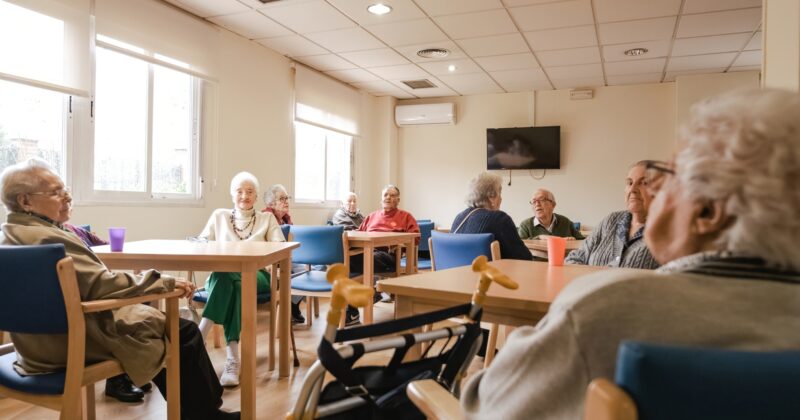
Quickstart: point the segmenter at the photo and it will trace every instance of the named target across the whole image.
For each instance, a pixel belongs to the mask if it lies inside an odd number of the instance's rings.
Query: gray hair
[[[348,192],[344,194],[343,195],[340,200],[342,203],[343,204],[347,202],[350,197],[358,198],[357,194],[353,192]]]
[[[545,197],[549,200],[555,205],[556,203],[554,195],[552,192],[546,189],[542,188],[539,188],[541,189],[537,189],[534,193],[534,197],[535,196],[539,193],[543,193]]]
[[[388,184],[384,186],[382,190],[382,194],[389,189],[393,189],[397,192],[398,196],[400,195],[400,191],[398,187],[392,184]]]
[[[800,235],[800,186],[800,99],[800,95],[780,90],[747,90],[732,92],[697,103],[692,108],[688,124],[682,127],[681,138],[687,145],[676,157],[676,173],[686,195],[691,201],[719,200],[732,218],[729,228],[722,233],[716,244],[718,249],[744,253],[762,258],[772,266],[794,270],[800,269],[800,249],[797,245],[797,239]]]
[[[231,195],[235,195],[237,189],[245,183],[249,183],[253,185],[257,193],[259,189],[259,183],[256,177],[252,174],[248,172],[243,171],[236,174],[232,179],[230,185],[230,191]]]
[[[275,204],[276,198],[279,192],[282,192],[288,196],[288,192],[284,186],[280,184],[273,184],[264,194],[264,201],[267,206],[271,206]]]
[[[467,205],[474,207],[486,207],[489,203],[489,199],[500,195],[502,188],[502,178],[498,175],[488,172],[482,172],[468,182],[468,192],[465,200]]]
[[[49,173],[61,178],[52,168],[48,163],[40,159],[34,158],[6,167],[0,175],[0,184],[2,187],[2,200],[5,207],[8,211],[17,212],[24,212],[16,199],[20,195],[35,192],[45,187],[45,181],[41,175]]]

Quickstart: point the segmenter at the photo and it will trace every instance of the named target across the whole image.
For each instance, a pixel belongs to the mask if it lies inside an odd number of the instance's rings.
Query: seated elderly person
[[[187,298],[194,292],[192,283],[165,277],[155,270],[145,271],[141,276],[109,271],[96,255],[74,234],[62,226],[70,217],[72,199],[61,178],[43,161],[32,159],[6,168],[0,176],[3,203],[9,212],[0,235],[0,243],[7,245],[34,245],[58,243],[64,244],[66,252],[73,260],[82,301],[130,297],[180,288]],[[137,386],[153,381],[165,397],[166,390],[166,371],[164,367],[167,343],[164,314],[156,309],[146,305],[133,305],[86,317],[86,361],[91,362],[113,359],[119,360],[126,373]],[[220,410],[222,403],[222,389],[206,351],[202,336],[194,323],[182,319],[179,325],[181,414],[188,419],[214,419],[239,418],[239,413],[227,413]],[[67,353],[66,337],[62,335],[35,335],[16,333],[10,335],[18,355],[15,368],[22,376],[57,371],[65,368]]]
[[[734,92],[696,104],[680,137],[687,146],[677,154],[674,164],[651,164],[651,189],[656,194],[648,220],[645,239],[662,267],[650,273],[606,270],[571,281],[557,297],[545,318],[537,325],[517,328],[489,369],[480,372],[464,386],[461,403],[469,418],[538,419],[581,419],[588,382],[598,377],[614,377],[617,348],[623,339],[691,346],[710,346],[741,350],[795,350],[800,347],[800,247],[796,246],[800,231],[797,215],[800,211],[800,118],[800,95],[783,90]]]
[[[264,193],[264,200],[266,207],[260,211],[272,213],[281,225],[285,224],[292,225],[292,220],[289,214],[289,201],[291,198],[283,185],[279,184],[274,184]]]
[[[451,233],[493,233],[495,240],[499,241],[501,257],[507,259],[532,260],[532,254],[517,234],[515,225],[511,217],[499,208],[502,201],[502,180],[500,176],[487,172],[482,172],[468,183],[468,191],[466,200],[468,207],[456,216],[452,224]]]
[[[538,189],[534,194],[530,202],[534,213],[534,217],[526,219],[521,223],[518,232],[520,238],[525,239],[536,239],[540,236],[544,235],[564,237],[570,239],[584,239],[584,237],[569,218],[559,214],[553,213],[556,206],[556,201],[553,193],[545,189]]]
[[[341,201],[341,207],[336,211],[332,217],[331,222],[334,225],[342,225],[346,231],[351,230],[357,230],[363,222],[364,218],[357,205],[357,195],[352,192],[348,192]]]
[[[651,269],[657,268],[658,264],[649,251],[643,239],[645,224],[648,217],[648,211],[652,198],[647,189],[645,174],[647,161],[639,161],[631,167],[626,178],[626,184],[625,193],[627,210],[614,212],[604,218],[593,232],[583,243],[580,248],[573,251],[565,258],[565,264],[576,264]]]

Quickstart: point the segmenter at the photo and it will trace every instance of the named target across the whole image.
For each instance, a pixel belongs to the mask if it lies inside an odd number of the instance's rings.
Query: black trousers
[[[394,272],[396,269],[396,260],[395,255],[379,249],[375,249],[373,255],[373,273],[381,273]],[[363,273],[363,254],[361,254],[350,257],[350,273]]]
[[[213,419],[218,417],[222,403],[222,394],[223,390],[206,350],[202,335],[194,322],[180,318],[179,327],[180,368],[181,418],[191,420]],[[163,369],[152,379],[166,401],[167,396],[166,375],[166,369]]]

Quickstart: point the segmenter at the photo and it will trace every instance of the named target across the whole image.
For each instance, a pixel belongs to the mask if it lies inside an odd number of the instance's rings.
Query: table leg
[[[373,246],[369,245],[364,247],[363,262],[363,272],[364,278],[363,283],[371,288],[374,288],[373,267],[373,257],[374,251]],[[373,324],[373,303],[371,298],[364,309],[364,324]]]
[[[407,296],[395,295],[395,319],[399,319],[411,316],[413,315],[413,299]],[[422,351],[421,344],[416,344],[410,348],[404,357],[402,361],[412,361],[417,360],[421,357]],[[420,327],[409,331],[407,331],[412,333],[421,331]]]
[[[290,368],[289,361],[290,318],[291,296],[291,256],[280,261],[279,303],[278,312],[279,348],[279,377],[288,377]]]
[[[168,419],[173,420],[180,420],[180,362],[179,357],[167,357],[167,388],[169,391],[167,400]],[[166,299],[167,327],[167,336],[169,339],[169,349],[168,354],[179,355],[179,331],[178,298],[174,299]],[[94,402],[94,393],[90,397]]]
[[[241,418],[250,420],[255,418],[256,405],[255,400],[256,345],[255,341],[256,331],[256,276],[257,266],[243,266],[241,286],[241,333],[240,337],[241,351]]]
[[[418,247],[416,245],[416,239],[411,239],[407,246],[407,249],[411,249],[410,255],[407,255],[407,274],[416,274],[417,272]]]

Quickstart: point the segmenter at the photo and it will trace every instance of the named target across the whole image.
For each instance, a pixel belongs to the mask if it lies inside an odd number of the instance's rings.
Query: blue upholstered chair
[[[86,365],[85,360],[85,314],[105,311],[123,306],[167,298],[167,332],[176,338],[178,320],[177,303],[181,291],[122,299],[112,299],[81,302],[72,258],[65,255],[65,248],[61,243],[35,246],[0,246],[0,288],[3,292],[4,303],[0,307],[0,329],[13,333],[36,334],[65,334],[67,338],[67,361],[65,370],[48,374],[21,376],[12,368],[17,356],[13,344],[0,345],[0,395],[60,411],[62,419],[94,418],[94,382],[124,373],[120,364],[116,359]],[[174,339],[168,348],[167,365],[173,373],[168,372],[168,408],[171,419],[179,417],[179,379],[177,372],[179,357],[178,339]]]
[[[293,242],[300,242],[300,247],[295,249],[292,254],[292,262],[296,264],[313,265],[329,265],[337,263],[348,264],[344,254],[349,248],[343,226],[304,226],[294,225],[292,228]],[[309,270],[292,275],[292,295],[308,296],[306,323],[310,326],[312,325],[312,306],[318,306],[318,297],[330,297],[331,286],[326,279],[326,271]]]
[[[744,419],[787,419],[800,417],[800,398],[796,397],[800,385],[800,351],[767,352],[743,351],[658,345],[629,341],[621,343],[617,356],[615,384],[604,378],[593,380],[587,392],[585,419],[651,420],[670,419],[694,420],[717,419],[735,420]]]
[[[289,236],[291,229],[291,225],[287,224],[282,224],[284,225],[280,225],[281,230],[286,241],[290,241],[290,237]]]
[[[420,240],[418,248],[417,268],[420,270],[431,270],[431,258],[423,258],[419,256],[419,251],[424,251],[429,252],[429,242],[428,240],[434,227],[434,223],[429,221],[418,221],[418,225],[420,230]],[[401,267],[405,270],[407,263],[406,257],[401,258]]]

